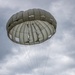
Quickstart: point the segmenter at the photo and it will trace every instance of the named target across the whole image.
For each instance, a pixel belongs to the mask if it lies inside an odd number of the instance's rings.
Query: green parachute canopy
[[[8,21],[6,26],[7,32],[8,37],[14,42],[25,45],[29,45],[36,44],[43,42],[52,37],[56,31],[56,27],[57,23],[54,17],[48,12],[44,10],[40,9],[30,9],[26,11],[21,11],[11,16],[11,17]]]

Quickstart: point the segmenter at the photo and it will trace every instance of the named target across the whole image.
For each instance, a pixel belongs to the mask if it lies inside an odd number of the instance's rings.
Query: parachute
[[[11,16],[7,23],[6,27],[7,33],[7,34],[10,39],[11,40],[16,43],[24,45],[29,45],[38,44],[43,42],[49,39],[55,34],[56,30],[57,23],[54,17],[48,12],[42,9],[28,9],[30,10],[22,11],[21,11]]]

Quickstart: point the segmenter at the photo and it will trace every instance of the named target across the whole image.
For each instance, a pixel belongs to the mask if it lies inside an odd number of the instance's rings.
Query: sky
[[[0,75],[75,75],[75,0],[0,0]],[[57,22],[57,27],[55,35],[50,39],[44,42],[39,44],[33,45],[30,46],[17,44],[9,40],[6,29],[6,24],[9,18],[14,14],[20,11],[24,11],[33,8],[38,8],[43,9],[51,13],[55,18]]]

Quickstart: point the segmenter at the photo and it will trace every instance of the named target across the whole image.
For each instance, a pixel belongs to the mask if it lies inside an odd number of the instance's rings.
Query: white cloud
[[[0,8],[9,8],[14,10],[15,9],[21,10],[25,10],[32,7],[33,6],[31,2],[28,0],[23,1],[23,0],[22,1],[14,0],[6,0],[8,1],[4,0],[0,0]]]
[[[57,21],[62,23],[64,21],[69,20],[73,21],[70,19],[73,17],[75,10],[74,12],[75,6],[72,2],[72,1],[65,0],[61,1],[63,0],[59,0],[53,3],[52,4],[51,6],[50,4],[50,12],[52,12],[55,16],[57,19]]]
[[[67,69],[69,70],[63,72],[61,75],[75,75],[75,68],[71,69]],[[60,75],[60,74],[59,73],[59,75]]]
[[[43,51],[38,52],[40,51],[33,49],[35,48],[30,49],[30,47],[25,48],[27,47],[19,47],[20,49],[20,51],[17,51],[17,49],[15,49],[13,48],[12,50],[14,54],[12,56],[11,54],[7,56],[7,59],[6,57],[4,63],[0,64],[0,65],[2,69],[0,69],[0,72],[1,70],[2,72],[1,71],[0,73],[1,75],[5,73],[3,71],[6,70],[6,73],[7,71],[9,75],[12,71],[13,73],[13,70],[15,70],[19,68],[25,67],[26,70],[28,67],[32,69],[33,69],[43,66],[45,62],[43,61],[47,60],[47,56],[45,56],[45,54],[40,53]],[[14,51],[16,50],[16,52]],[[28,70],[30,70],[29,68]]]

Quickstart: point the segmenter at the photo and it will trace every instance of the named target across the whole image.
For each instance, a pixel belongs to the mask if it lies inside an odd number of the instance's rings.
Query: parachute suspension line
[[[40,66],[37,55],[35,59],[35,61],[37,70],[38,72],[38,67]],[[36,52],[37,54],[37,50],[35,50]]]
[[[15,32],[14,36],[15,35],[16,38],[18,28],[19,28],[19,25],[17,25],[17,27],[15,31],[14,30],[14,29],[13,27],[9,34],[11,34],[12,36],[11,40],[12,38],[13,40],[13,33],[14,31]],[[17,43],[12,42],[15,48],[17,49],[16,44]],[[17,40],[15,37],[16,42]],[[12,32],[11,33],[11,31],[12,31]]]
[[[31,41],[30,43],[31,40],[30,37],[32,33],[32,32],[30,28],[31,24],[30,26],[31,23],[27,22],[28,32],[28,37],[27,35],[28,39],[30,45]],[[31,70],[31,63],[32,65],[31,57],[31,53],[32,53],[30,49],[30,46],[28,46],[27,49],[29,52],[28,53],[28,57],[30,64],[29,62],[30,65],[29,66]]]
[[[40,27],[39,26],[36,22],[37,21],[34,21],[36,28],[36,29],[38,36],[38,41],[41,42],[44,40],[44,36],[42,32]]]
[[[19,25],[16,26],[18,26],[16,30],[15,31],[15,38],[16,36],[15,41],[18,42],[19,41],[19,37],[17,35],[18,31],[17,31],[19,27]]]
[[[32,51],[30,51],[30,47],[29,46],[27,47],[28,53],[29,64],[28,64],[30,69],[33,67],[31,65],[33,64],[31,60],[31,55]]]
[[[31,56],[30,56],[32,52],[30,50],[29,46],[27,47],[27,49],[26,48],[24,53],[25,53],[25,56],[24,57],[25,57],[25,59],[28,59],[29,60],[27,65],[29,67],[29,69],[31,69],[31,65],[34,64],[32,63],[31,58],[30,58]],[[16,46],[16,43],[13,44],[16,49],[18,48],[18,50],[20,50],[21,51],[21,49]],[[28,50],[26,51],[26,50]],[[20,53],[20,52],[19,52]],[[30,52],[31,52],[31,53]]]
[[[25,26],[24,26],[24,29],[26,34],[29,34],[27,35],[28,41],[26,41],[30,43],[29,41],[30,41],[30,33],[31,32],[29,28],[29,22],[26,22]],[[31,64],[33,63],[31,62],[31,58],[30,58],[31,56],[30,56],[32,52],[31,52],[31,50],[30,50],[30,46],[27,47],[27,50],[28,51],[26,55],[28,57],[29,61],[28,63],[29,63],[28,65],[29,65],[30,69],[31,69]],[[27,26],[27,29],[25,28],[25,26]],[[26,40],[24,40],[24,43]],[[26,31],[28,29],[28,31]],[[30,52],[31,52],[31,53]],[[30,62],[31,62],[31,63]],[[30,64],[30,65],[29,65]]]
[[[47,28],[48,33],[48,37],[52,35],[51,32],[50,26],[45,22],[43,20],[43,25],[44,23],[46,27],[44,28]]]
[[[47,75],[46,72],[47,74],[46,70],[47,72],[48,63],[49,57],[50,59],[49,55],[49,51],[48,49],[46,54],[48,57],[47,61],[46,61],[44,70],[43,75]]]
[[[28,44],[30,40],[29,28],[29,23],[27,22],[28,34],[27,36],[28,40]]]
[[[41,29],[42,32],[44,36],[44,40],[48,39],[48,35],[47,31],[43,25],[41,24],[42,22],[41,21],[37,21],[38,24]]]
[[[38,42],[39,38],[39,33],[38,35],[37,30],[34,23],[32,25],[35,31],[35,35],[34,33],[35,37],[35,41]]]
[[[19,39],[20,43],[23,43],[24,39],[23,41],[22,29],[23,25],[22,23],[20,28],[19,35]]]
[[[27,50],[25,56],[26,58],[24,58],[29,60],[27,66],[30,67],[31,70],[31,65],[30,62],[32,63],[30,58],[30,49],[28,45]],[[30,61],[30,62],[29,61]],[[30,64],[30,65],[29,65]]]
[[[37,23],[39,23],[38,25],[45,30],[48,37],[48,33],[47,33],[47,30],[45,28],[44,24],[41,23],[41,21],[39,21],[37,20]],[[43,22],[43,21],[42,22]]]
[[[33,35],[34,32],[32,26],[33,22],[31,20],[30,22],[31,32],[32,34],[33,42],[35,42],[34,37],[34,33]]]

